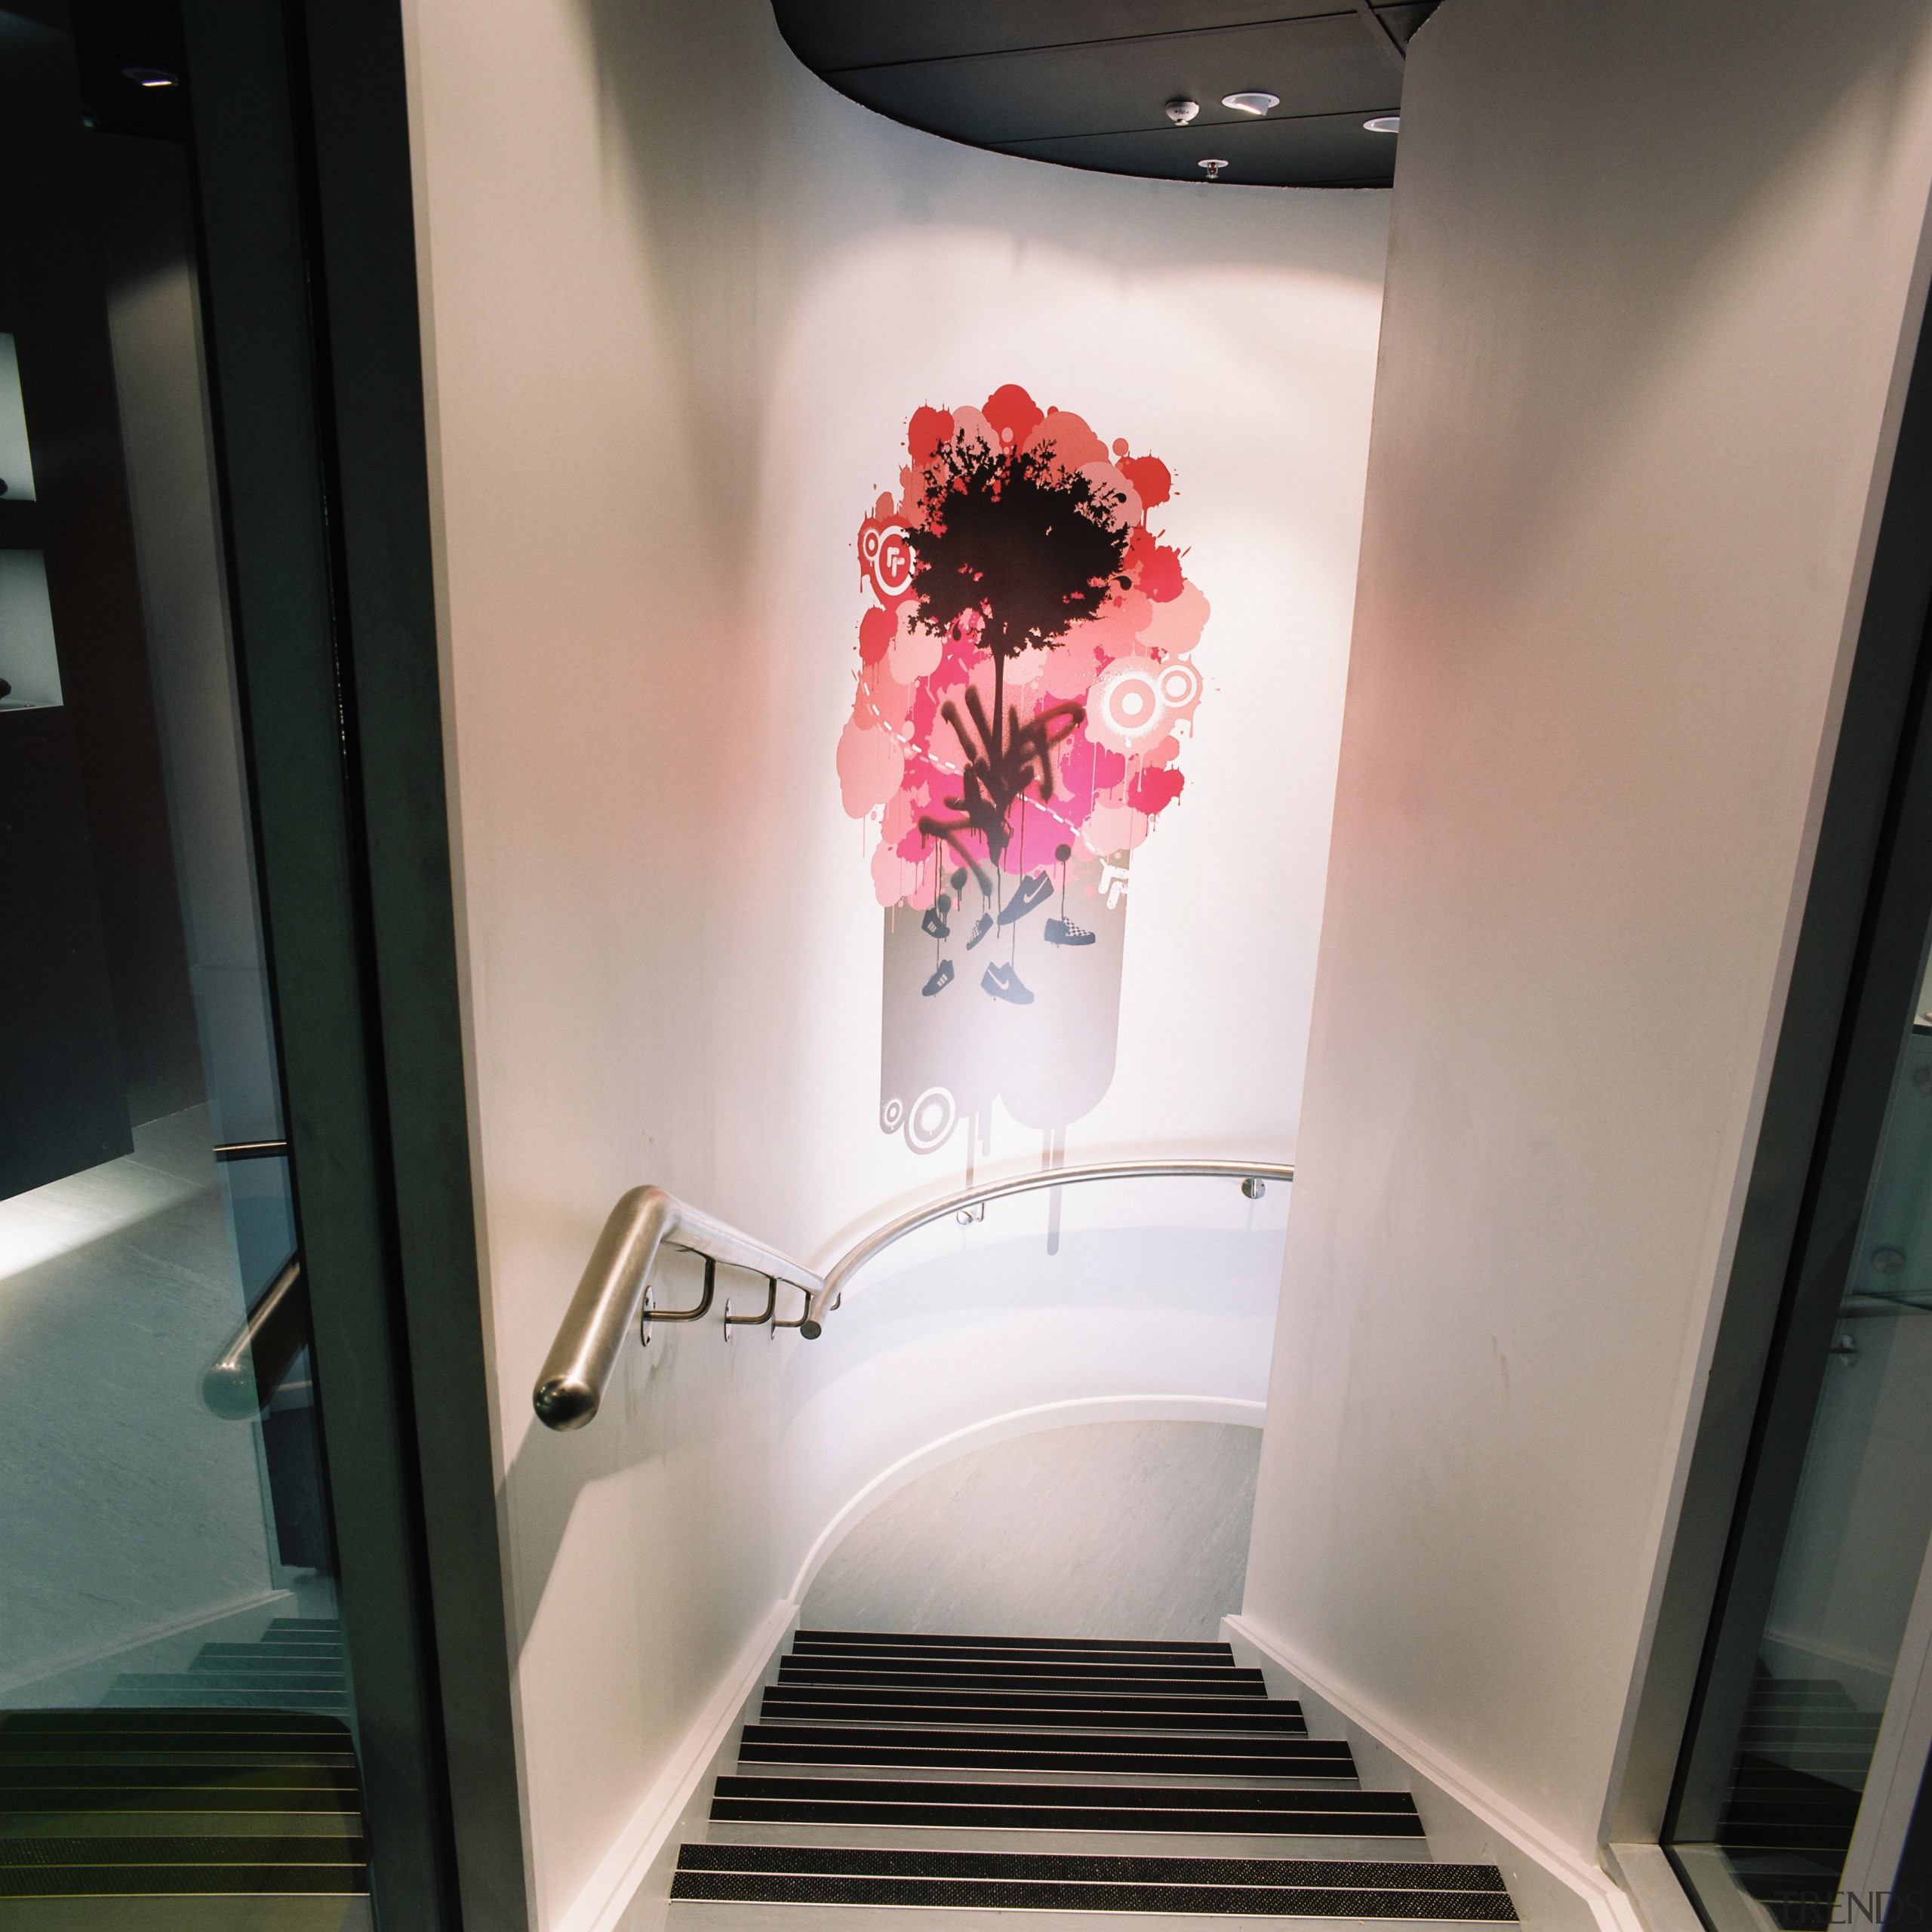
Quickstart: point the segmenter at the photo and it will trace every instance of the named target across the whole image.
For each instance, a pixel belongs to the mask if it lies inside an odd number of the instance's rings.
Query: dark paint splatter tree
[[[1111,592],[1131,583],[1123,568],[1131,531],[1121,515],[1125,496],[1099,488],[1088,475],[1060,466],[1051,446],[1016,450],[992,446],[960,432],[940,447],[924,466],[921,520],[905,532],[914,560],[910,587],[918,602],[917,622],[929,632],[946,635],[970,613],[982,619],[981,640],[995,660],[990,755],[997,765],[1017,723],[1005,716],[1004,666],[1023,650],[1057,646],[1075,624],[1096,615]]]

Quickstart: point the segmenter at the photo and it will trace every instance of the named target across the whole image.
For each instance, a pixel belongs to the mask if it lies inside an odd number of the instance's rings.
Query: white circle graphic
[[[934,1151],[949,1137],[956,1121],[956,1104],[949,1090],[936,1085],[922,1093],[911,1108],[905,1122],[905,1139],[912,1152],[923,1154]]]

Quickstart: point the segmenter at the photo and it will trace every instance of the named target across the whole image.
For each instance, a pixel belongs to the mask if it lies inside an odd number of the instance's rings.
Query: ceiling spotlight
[[[1379,134],[1394,135],[1399,133],[1401,122],[1399,114],[1373,118],[1364,122],[1363,125],[1366,131]]]
[[[1199,113],[1199,103],[1190,98],[1177,97],[1166,103],[1164,111],[1170,121],[1177,126],[1185,126],[1192,121]]]
[[[1222,104],[1227,108],[1257,117],[1263,116],[1280,104],[1280,97],[1263,91],[1235,93],[1223,97]]]
[[[121,70],[123,76],[143,88],[171,88],[178,85],[178,76],[173,72],[155,68],[142,66],[127,66]]]
[[[1218,181],[1222,171],[1226,169],[1231,164],[1226,158],[1204,158],[1197,164],[1198,167],[1207,172],[1208,180],[1211,182]]]

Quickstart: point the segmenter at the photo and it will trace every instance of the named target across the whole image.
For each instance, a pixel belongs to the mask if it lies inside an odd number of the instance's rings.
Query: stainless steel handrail
[[[878,1254],[921,1226],[994,1200],[1061,1186],[1097,1181],[1177,1177],[1226,1177],[1265,1184],[1269,1179],[1292,1182],[1295,1170],[1290,1164],[1182,1159],[1143,1162],[1103,1162],[1053,1169],[963,1189],[901,1216],[865,1238],[841,1256],[826,1273],[823,1287],[808,1309],[808,1318],[821,1324],[850,1278]],[[1250,1198],[1260,1198],[1258,1187]]]
[[[1238,1178],[1250,1198],[1260,1198],[1268,1180],[1293,1181],[1294,1168],[1280,1163],[1180,1159],[1140,1162],[1104,1162],[1054,1169],[961,1189],[899,1217],[850,1247],[823,1275],[652,1186],[633,1189],[620,1198],[606,1220],[537,1383],[532,1401],[539,1419],[559,1432],[582,1428],[594,1417],[626,1334],[633,1319],[697,1320],[711,1306],[715,1263],[764,1275],[771,1286],[766,1307],[757,1317],[725,1316],[730,1324],[797,1329],[805,1339],[815,1340],[851,1276],[882,1251],[921,1226],[986,1202],[1029,1192],[1096,1181],[1170,1177]],[[660,1251],[668,1245],[706,1258],[705,1294],[696,1309],[654,1315],[645,1305],[649,1275]],[[775,1319],[777,1284],[798,1286],[806,1297],[804,1311],[795,1321]]]
[[[299,1254],[290,1257],[223,1349],[203,1373],[200,1388],[205,1405],[217,1417],[230,1420],[249,1420],[265,1408],[309,1337],[308,1308]]]
[[[820,1331],[811,1311],[811,1297],[822,1297],[823,1283],[819,1274],[726,1223],[681,1203],[660,1187],[642,1186],[623,1195],[607,1219],[537,1382],[532,1400],[538,1417],[553,1429],[568,1430],[583,1427],[594,1416],[629,1324],[641,1314],[649,1275],[661,1248],[668,1246],[800,1287],[808,1297],[808,1315],[800,1332],[814,1339]],[[709,1307],[712,1269],[709,1267],[704,1307]]]

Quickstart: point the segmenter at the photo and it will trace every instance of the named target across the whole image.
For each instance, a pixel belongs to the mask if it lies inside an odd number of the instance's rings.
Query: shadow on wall
[[[1221,1617],[1241,1607],[1260,1440],[1259,1429],[1210,1423],[1137,1421],[1087,1424],[1036,1432],[971,1452],[917,1478],[862,1518],[832,1552],[805,1595],[803,1627],[949,1634],[1214,1640]]]

